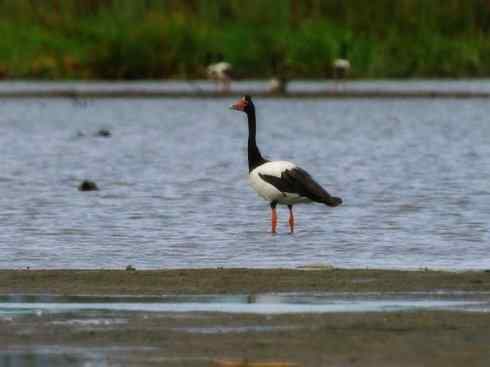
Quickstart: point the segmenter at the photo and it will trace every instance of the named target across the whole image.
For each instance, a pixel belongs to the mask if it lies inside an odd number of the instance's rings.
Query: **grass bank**
[[[285,75],[291,78],[323,78],[332,76],[332,59],[343,56],[349,58],[353,66],[352,76],[359,78],[458,77],[490,77],[490,4],[483,0],[402,0],[395,2],[388,0],[374,0],[360,9],[358,0],[330,1],[311,0],[223,1],[193,0],[184,2],[176,0],[159,1],[105,0],[47,0],[40,3],[27,0],[0,1],[0,78],[124,79],[197,78],[204,75],[206,65],[222,57],[233,64],[238,76],[256,78]]]

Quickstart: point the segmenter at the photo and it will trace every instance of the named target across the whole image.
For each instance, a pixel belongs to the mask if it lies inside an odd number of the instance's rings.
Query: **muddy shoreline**
[[[24,294],[103,295],[125,295],[198,294],[248,294],[272,292],[407,292],[441,290],[468,291],[490,291],[490,271],[476,271],[454,272],[424,270],[418,271],[377,270],[321,268],[310,270],[284,269],[257,269],[220,268],[214,269],[137,270],[133,271],[119,270],[0,270],[0,294],[20,293]]]
[[[85,363],[98,366],[125,365],[152,366],[170,365],[183,366],[271,367],[286,366],[463,366],[486,366],[490,357],[490,314],[486,313],[442,312],[412,312],[293,315],[243,315],[188,313],[179,314],[134,312],[113,314],[99,313],[32,315],[0,320],[0,365],[57,366],[81,366]],[[46,364],[22,364],[18,362],[38,360],[50,362]]]
[[[123,365],[154,366],[162,365],[239,367],[248,366],[420,366],[486,366],[490,357],[490,313],[449,311],[361,312],[342,313],[257,315],[204,312],[169,312],[80,310],[76,312],[38,312],[0,317],[0,365],[61,366],[81,366],[87,363],[100,366]],[[0,270],[0,294],[120,295],[205,294],[249,294],[273,292],[391,292],[437,291],[490,292],[490,271],[453,272],[433,271],[351,270],[329,268],[308,270],[276,269],[190,269],[145,271],[105,270]]]

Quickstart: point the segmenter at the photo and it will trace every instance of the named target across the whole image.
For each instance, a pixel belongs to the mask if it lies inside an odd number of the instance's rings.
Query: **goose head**
[[[244,112],[248,114],[254,110],[254,105],[252,101],[252,99],[249,95],[245,95],[232,105],[230,107],[231,109]]]

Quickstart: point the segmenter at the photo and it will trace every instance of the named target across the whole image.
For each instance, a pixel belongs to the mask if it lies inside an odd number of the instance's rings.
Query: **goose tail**
[[[333,207],[335,207],[343,203],[342,199],[340,197],[330,196],[326,198],[325,198],[323,202],[328,206]]]

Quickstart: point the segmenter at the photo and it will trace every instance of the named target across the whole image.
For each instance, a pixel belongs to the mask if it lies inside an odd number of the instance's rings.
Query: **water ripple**
[[[244,116],[226,109],[231,101],[187,99],[163,100],[90,100],[81,108],[64,99],[47,101],[27,100],[5,100],[0,118],[0,222],[0,268],[125,268],[129,263],[138,268],[239,266],[254,267],[293,267],[323,262],[345,267],[418,268],[422,267],[455,269],[490,268],[488,221],[490,214],[488,179],[490,175],[490,125],[486,123],[490,108],[486,100],[258,100],[258,142],[267,157],[293,160],[308,170],[329,190],[343,197],[346,204],[334,210],[318,205],[296,207],[297,234],[287,235],[287,209],[279,208],[279,235],[270,235],[270,208],[248,187],[246,153],[247,124]],[[79,192],[77,186],[83,178],[96,181],[101,191],[89,193]],[[93,132],[109,127],[113,134],[107,139],[94,138]]]

